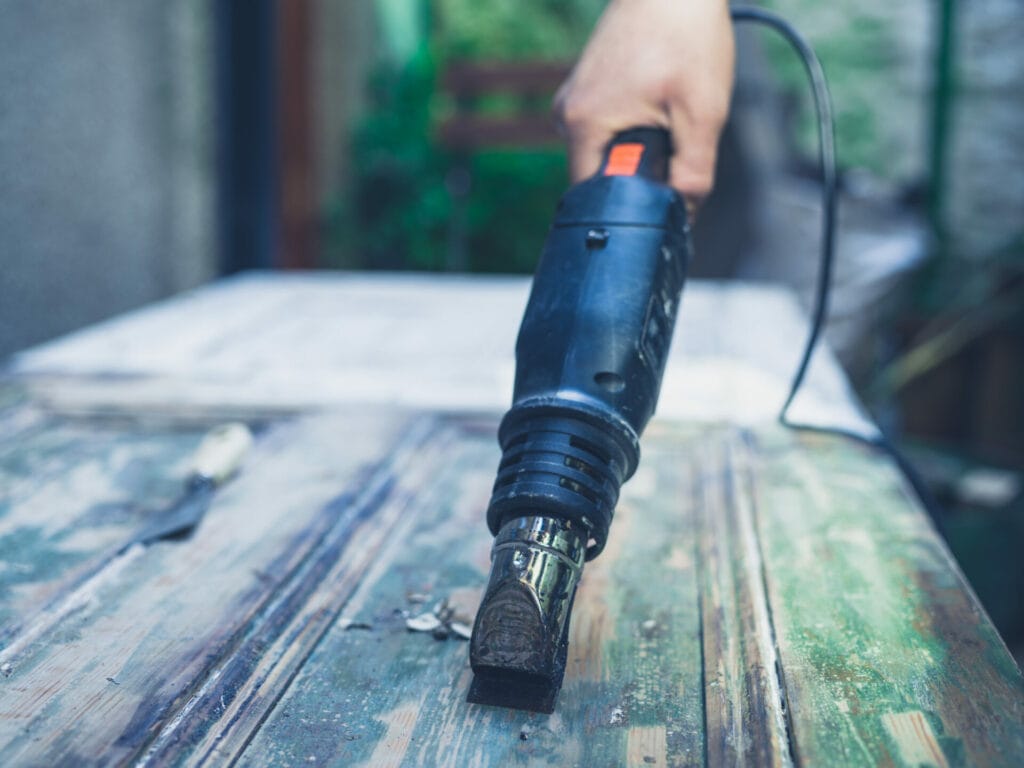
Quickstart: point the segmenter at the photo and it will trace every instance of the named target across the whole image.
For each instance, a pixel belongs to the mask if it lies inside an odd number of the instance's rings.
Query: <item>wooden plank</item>
[[[256,276],[207,289],[18,357],[16,386],[0,383],[0,614],[0,755],[11,765],[123,763],[364,764],[755,764],[1024,765],[1024,686],[1015,664],[890,462],[842,439],[795,435],[766,425],[781,400],[805,328],[789,295],[771,289],[696,283],[687,290],[658,412],[695,423],[655,422],[645,437],[642,467],[626,488],[608,551],[587,567],[574,618],[569,670],[557,713],[550,718],[464,704],[469,677],[466,644],[406,632],[402,612],[422,609],[410,592],[474,602],[486,578],[490,537],[481,522],[497,460],[494,412],[506,405],[512,378],[511,351],[528,284],[519,280]],[[78,578],[152,510],[177,492],[185,458],[209,421],[238,411],[278,418],[239,478],[221,493],[194,540],[132,549],[86,580]],[[819,354],[797,418],[853,425],[859,415],[833,359]],[[395,403],[487,409],[489,416],[412,418],[395,412]],[[353,400],[382,404],[293,420],[279,414]],[[45,408],[123,413],[128,419],[69,419]],[[714,424],[716,419],[755,425],[751,434]]]
[[[757,518],[767,589],[783,676],[795,759],[802,764],[851,765],[1019,765],[1024,763],[1024,682],[1012,658],[948,552],[888,459],[843,439],[765,429],[748,451],[757,465]]]
[[[7,642],[33,617],[106,560],[182,492],[188,461],[206,429],[203,424],[150,426],[55,419],[24,404],[3,419],[10,432],[0,446],[0,639]]]
[[[472,152],[493,148],[558,147],[563,140],[552,117],[543,113],[508,116],[484,115],[457,115],[443,122],[439,128],[441,142],[450,149]]]
[[[463,96],[489,95],[497,92],[541,95],[552,94],[571,72],[573,62],[545,61],[454,61],[447,65],[441,75],[441,87],[458,97]]]
[[[704,762],[700,635],[695,564],[695,516],[680,443],[656,426],[642,468],[623,496],[607,550],[586,568],[572,619],[568,670],[555,715],[547,716],[464,703],[471,675],[466,643],[406,631],[404,612],[418,610],[407,595],[427,592],[433,600],[455,593],[480,594],[486,580],[490,539],[482,520],[498,456],[490,430],[465,436],[452,450],[444,471],[433,478],[342,613],[345,618],[330,630],[252,740],[236,739],[231,751],[218,753],[218,760],[233,760],[241,747],[240,765],[332,764],[337,765],[503,765],[542,762],[559,765],[686,765]]]
[[[132,548],[67,598],[72,608],[41,636],[28,627],[5,643],[1,656],[3,694],[0,698],[0,742],[6,764],[110,764],[140,756],[211,680],[226,676],[233,662],[252,663],[297,614],[303,616],[310,643],[332,618],[329,608],[308,602],[308,594],[351,542],[371,554],[392,521],[366,518],[383,490],[401,494],[401,466],[423,442],[423,428],[409,431],[408,418],[399,414],[356,410],[279,426],[261,440],[241,475],[218,494],[199,531],[190,541]],[[350,579],[359,580],[356,566]]]
[[[244,642],[182,709],[182,713],[165,724],[146,751],[146,760],[161,763],[182,761],[187,750],[193,763],[219,762],[245,745],[262,723],[371,567],[375,567],[380,549],[402,533],[393,529],[414,511],[411,507],[419,489],[429,485],[446,464],[453,430],[439,426],[388,457],[357,501],[363,522],[356,531],[339,528],[316,547],[299,573],[275,600],[273,610],[249,634]]]
[[[283,411],[361,402],[395,404],[428,409],[500,409],[508,407],[514,371],[513,350],[530,283],[526,278],[254,274],[227,280],[34,349],[13,359],[12,369],[44,404],[63,411],[175,412],[187,406],[225,415],[239,409]],[[658,407],[660,417],[712,423],[759,424],[773,420],[784,398],[806,334],[806,323],[792,295],[778,286],[690,281],[685,289]],[[833,355],[824,347],[814,355],[806,386],[792,412],[795,419],[871,431]]]
[[[736,449],[739,434],[726,429],[703,435],[704,450],[695,456],[699,490],[701,599],[705,690],[705,731],[708,765],[792,766],[784,699],[780,687],[775,637],[763,583],[761,559],[753,512],[752,467]]]
[[[1012,660],[888,461],[846,441],[765,429],[750,435],[731,428],[654,422],[645,438],[643,464],[625,490],[607,551],[586,568],[573,619],[569,668],[556,714],[548,717],[464,704],[470,676],[465,643],[406,632],[403,612],[423,610],[416,593],[474,604],[486,579],[490,539],[482,520],[497,459],[494,417],[413,420],[384,409],[362,408],[315,416],[271,428],[238,479],[220,494],[195,539],[131,550],[86,585],[65,596],[71,605],[40,632],[22,628],[0,649],[0,744],[7,764],[293,764],[297,763],[489,765],[543,761],[580,765],[801,764],[1019,764],[1024,754],[1024,687]],[[27,420],[21,437],[41,447],[52,430],[52,472],[74,478],[78,453],[64,460],[67,423]],[[97,488],[124,472],[121,464],[99,462],[92,471]],[[78,490],[70,481],[49,494],[58,507]],[[115,449],[127,439],[119,432],[108,441]]]

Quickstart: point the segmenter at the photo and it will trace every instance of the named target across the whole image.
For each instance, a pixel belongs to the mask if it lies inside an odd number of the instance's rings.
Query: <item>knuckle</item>
[[[698,180],[689,185],[688,189],[682,190],[686,196],[698,200],[702,200],[710,194],[713,188],[713,177],[707,177]]]
[[[703,100],[701,107],[697,114],[697,122],[702,129],[713,135],[717,134],[728,119],[730,108],[730,99],[717,94]]]
[[[556,113],[563,123],[569,128],[577,127],[592,122],[595,112],[592,100],[574,90],[570,90],[557,99],[555,105]]]
[[[696,171],[692,169],[681,169],[675,176],[674,181],[677,188],[683,195],[689,199],[701,200],[708,196],[712,190],[714,181],[714,175],[712,170]]]

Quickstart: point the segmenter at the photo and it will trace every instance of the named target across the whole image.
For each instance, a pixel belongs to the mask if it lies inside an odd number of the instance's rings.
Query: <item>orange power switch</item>
[[[624,143],[613,146],[603,175],[634,176],[639,167],[645,146],[640,143]]]

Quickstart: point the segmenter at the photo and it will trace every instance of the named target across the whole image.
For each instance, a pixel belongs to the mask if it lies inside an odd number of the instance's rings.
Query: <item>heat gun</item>
[[[684,201],[667,183],[671,143],[667,130],[650,127],[619,132],[608,146],[598,174],[571,187],[561,199],[538,265],[517,341],[514,402],[498,428],[502,454],[486,518],[494,537],[491,577],[474,625],[469,654],[475,676],[469,701],[551,712],[563,678],[567,657],[569,617],[584,563],[600,554],[606,542],[622,484],[639,465],[639,439],[656,405],[690,255],[689,229]]]

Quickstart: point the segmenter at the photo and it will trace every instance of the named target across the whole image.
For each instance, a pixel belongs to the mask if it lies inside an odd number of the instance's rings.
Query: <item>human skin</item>
[[[695,210],[712,189],[719,136],[728,114],[733,83],[735,49],[732,25],[726,0],[610,0],[572,72],[555,97],[555,113],[567,137],[571,177],[575,181],[591,176],[599,168],[604,148],[616,132],[635,126],[662,126],[671,132],[674,150],[670,171],[670,184],[683,194],[691,211]]]

